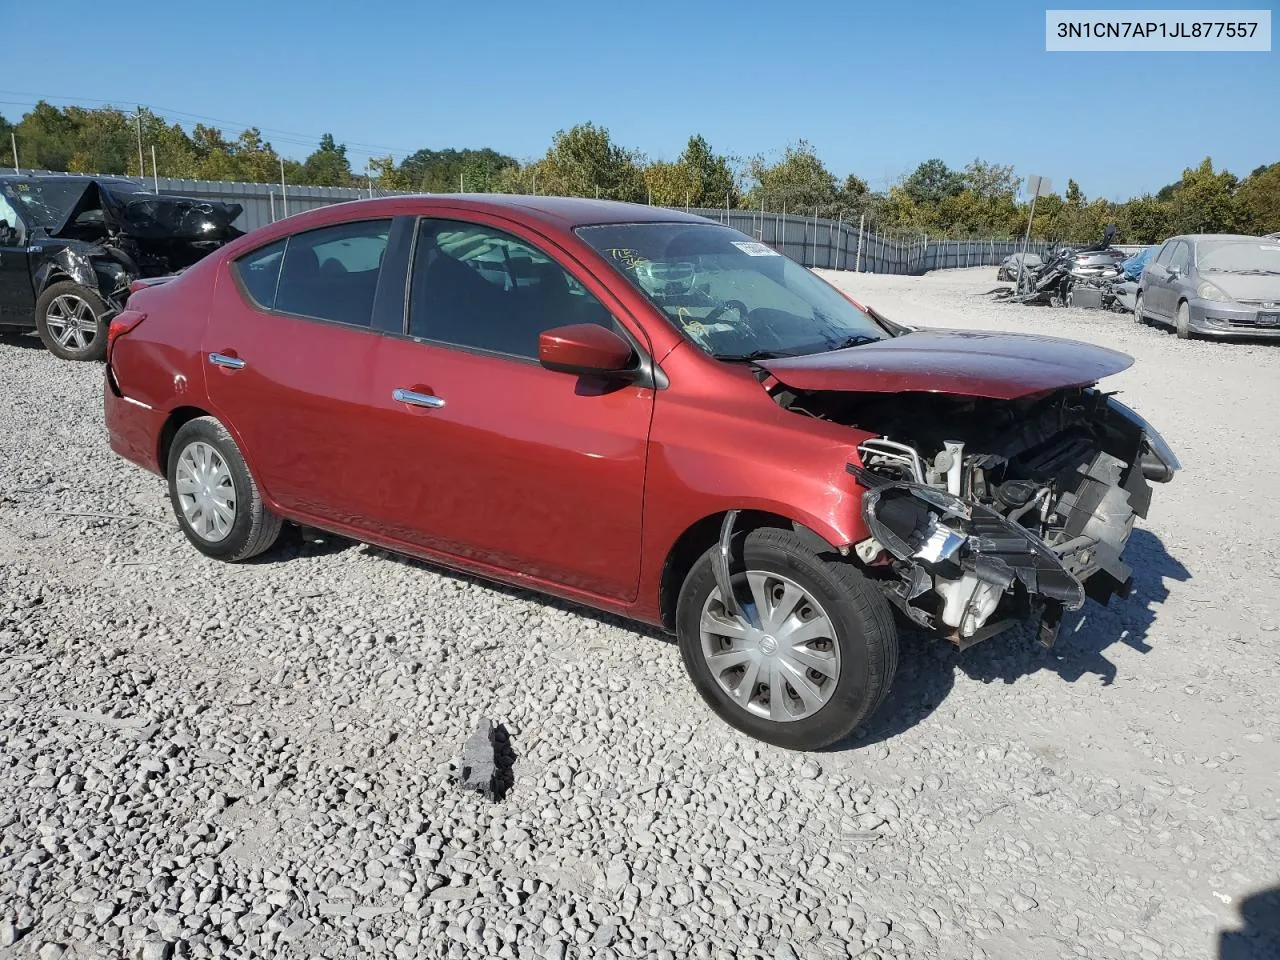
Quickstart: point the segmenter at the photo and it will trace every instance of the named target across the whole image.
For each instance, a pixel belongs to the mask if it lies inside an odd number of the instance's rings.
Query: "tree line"
[[[57,107],[41,101],[13,125],[0,115],[0,140],[16,135],[23,167],[104,174],[146,175],[153,145],[158,172],[167,177],[271,183],[283,177],[291,185],[366,186],[382,191],[531,193],[605,198],[658,205],[762,210],[867,222],[880,231],[902,231],[949,238],[1018,236],[1025,228],[1029,205],[1019,197],[1022,183],[1012,167],[977,159],[957,170],[938,159],[927,160],[884,190],[874,191],[857,175],[836,176],[805,140],[787,147],[779,158],[737,157],[716,153],[701,135],[693,135],[675,161],[653,160],[613,141],[606,128],[587,122],[556,133],[544,156],[523,162],[492,149],[422,149],[402,158],[373,157],[365,171],[353,170],[345,146],[328,133],[302,162],[282,157],[256,127],[247,129],[231,140],[219,129],[196,122],[190,131],[142,108],[132,115],[114,108]],[[1089,199],[1071,178],[1062,193],[1038,197],[1032,231],[1037,238],[1078,242],[1096,240],[1108,223],[1116,223],[1120,242],[1150,243],[1178,233],[1235,232],[1258,234],[1280,231],[1280,162],[1258,167],[1243,178],[1215,166],[1208,157],[1159,191],[1119,203],[1100,198]],[[146,149],[139,169],[139,128]]]

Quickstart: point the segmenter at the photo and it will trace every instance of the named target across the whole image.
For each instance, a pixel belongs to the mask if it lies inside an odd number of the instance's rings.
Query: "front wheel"
[[[69,281],[62,281],[49,285],[38,298],[36,306],[36,321],[37,331],[46,348],[60,359],[79,361],[102,361],[106,356],[106,330],[111,311],[98,292],[80,284]]]
[[[230,562],[246,560],[268,550],[278,540],[283,520],[268,510],[240,452],[229,432],[213,417],[201,417],[187,422],[177,431],[170,449],[167,471],[171,503],[184,534],[199,551],[213,558]]]
[[[723,720],[753,737],[788,749],[815,750],[841,740],[872,715],[887,694],[897,667],[898,639],[888,602],[853,565],[839,558],[820,556],[792,531],[768,528],[741,534],[734,543],[739,571],[732,582],[740,613],[731,613],[716,583],[709,550],[687,575],[677,605],[677,635],[685,667],[702,697]]]
[[[1176,334],[1179,339],[1191,339],[1193,335],[1189,321],[1189,305],[1184,301],[1178,305],[1176,320]]]
[[[1135,297],[1134,316],[1135,323],[1142,325],[1146,325],[1146,320],[1143,311],[1143,297],[1140,291]]]

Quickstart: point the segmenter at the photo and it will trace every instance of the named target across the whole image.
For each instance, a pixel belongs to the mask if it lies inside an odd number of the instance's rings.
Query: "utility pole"
[[[156,157],[156,152],[154,144],[151,147],[151,153],[153,172],[153,178],[154,192],[157,196],[159,193],[158,182],[158,171]]]
[[[1021,294],[1021,283],[1029,239],[1033,223],[1036,201],[1040,192],[1048,192],[1051,188],[1048,179],[1035,175],[1030,175],[1027,180],[1028,188],[1032,194],[1028,224],[1024,239],[1022,254],[1019,260],[1019,267],[1016,280],[1014,293],[1015,297]]]
[[[289,217],[288,211],[287,192],[285,181],[285,174],[283,157],[280,157],[279,159],[282,193],[282,199],[283,217]]]
[[[145,165],[142,142],[142,129],[141,125],[142,113],[142,107],[138,104],[135,116],[136,121],[139,167],[139,178],[145,177]]]
[[[14,165],[14,171],[16,175],[20,173],[18,154],[16,143],[16,135],[11,131],[11,144],[13,153]]]

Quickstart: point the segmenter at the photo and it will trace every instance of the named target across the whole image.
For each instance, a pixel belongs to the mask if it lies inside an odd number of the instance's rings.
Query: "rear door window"
[[[392,221],[386,219],[345,223],[293,235],[288,239],[279,273],[273,308],[281,312],[364,327],[370,326],[383,255],[386,249]]]
[[[1168,264],[1173,253],[1176,242],[1166,242],[1160,250],[1155,259],[1155,264],[1164,266]]]
[[[1172,254],[1169,265],[1185,274],[1188,270],[1190,266],[1190,246],[1184,241],[1180,241],[1175,244],[1175,248]]]

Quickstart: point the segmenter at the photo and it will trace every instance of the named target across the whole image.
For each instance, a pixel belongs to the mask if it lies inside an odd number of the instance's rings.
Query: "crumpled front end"
[[[866,490],[861,506],[870,536],[855,546],[858,556],[900,610],[922,627],[939,632],[963,649],[1027,618],[1041,620],[1041,642],[1052,645],[1063,610],[1078,610],[1088,597],[1103,603],[1129,592],[1133,574],[1121,557],[1136,518],[1146,516],[1151,496],[1150,481],[1168,482],[1180,465],[1164,440],[1133,411],[1096,389],[1072,389],[1007,403],[935,397],[912,404],[900,401],[888,419],[906,440],[887,434],[859,445],[859,462],[848,468]],[[961,439],[942,440],[948,429]]]

